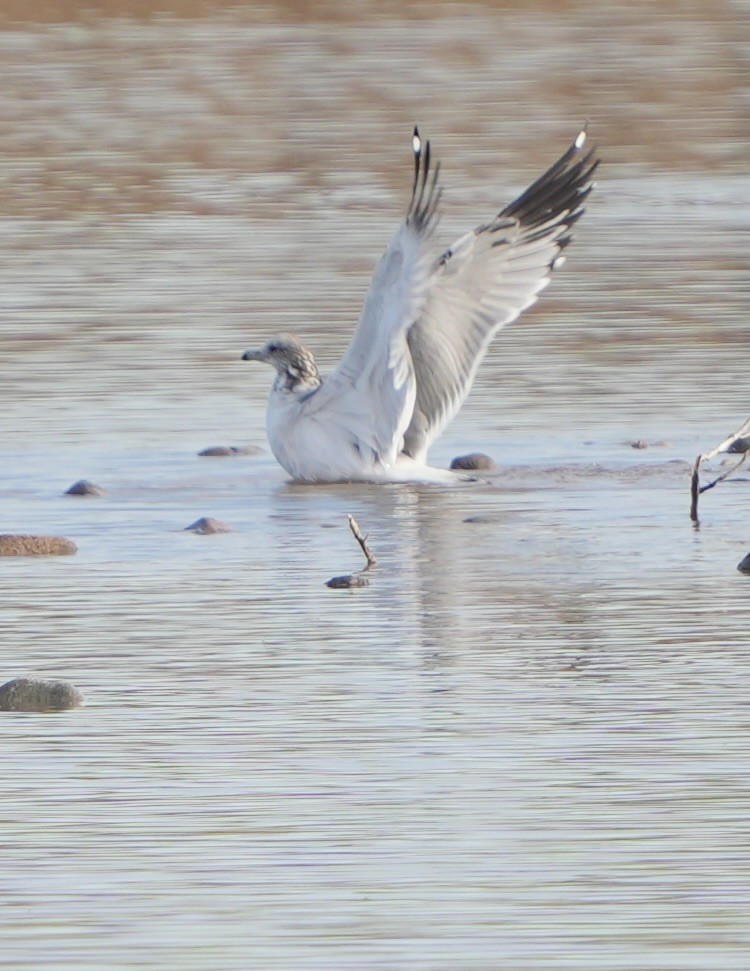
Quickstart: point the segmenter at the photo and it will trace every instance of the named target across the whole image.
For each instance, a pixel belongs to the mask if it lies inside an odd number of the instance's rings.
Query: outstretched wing
[[[548,282],[552,271],[564,260],[560,253],[572,239],[570,229],[583,212],[583,203],[593,186],[591,179],[598,164],[595,149],[585,150],[586,134],[584,129],[560,159],[490,223],[462,236],[434,265],[423,310],[407,335],[417,386],[415,409],[404,439],[404,453],[422,462],[429,446],[458,411],[469,392],[478,366],[493,336],[534,302]]]
[[[359,448],[370,448],[377,460],[389,464],[395,462],[401,447],[403,435],[411,418],[416,392],[414,373],[407,341],[407,330],[419,316],[424,305],[431,269],[426,253],[427,243],[434,229],[441,190],[438,182],[439,164],[431,169],[430,142],[423,144],[415,127],[413,141],[415,165],[413,191],[408,211],[376,268],[356,331],[340,364],[309,402],[308,413],[313,414],[329,409],[330,416],[341,415],[360,441]]]

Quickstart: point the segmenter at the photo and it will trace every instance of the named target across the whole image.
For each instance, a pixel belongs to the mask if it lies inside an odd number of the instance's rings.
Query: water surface
[[[2,680],[24,675],[66,678],[86,695],[86,707],[63,715],[6,714],[1,720],[4,790],[0,968],[87,969],[543,971],[745,971],[748,951],[748,580],[734,568],[747,552],[747,479],[725,482],[701,499],[701,529],[688,522],[688,464],[747,418],[748,238],[746,12],[742,4],[635,4],[628,8],[552,3],[502,9],[496,4],[326,8],[322,20],[302,5],[166,7],[176,20],[100,4],[87,16],[8,23],[0,35],[0,337],[3,359],[0,449],[3,531],[63,533],[80,546],[75,558],[0,561]],[[409,134],[416,119],[445,165],[444,239],[487,218],[561,151],[586,116],[606,162],[568,260],[535,310],[494,344],[465,408],[431,453],[435,464],[478,448],[499,461],[497,478],[454,488],[290,485],[271,457],[197,458],[211,444],[261,444],[270,375],[238,360],[279,328],[302,334],[328,370],[345,347],[372,269],[404,207],[410,181]],[[366,589],[333,593],[324,580],[363,565],[345,515],[354,513],[380,560]],[[229,535],[197,536],[182,529],[203,514],[231,523]],[[75,499],[62,492],[82,476],[108,489],[103,499]]]

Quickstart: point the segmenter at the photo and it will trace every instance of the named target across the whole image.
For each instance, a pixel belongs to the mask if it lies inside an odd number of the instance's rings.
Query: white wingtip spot
[[[553,260],[551,264],[551,268],[553,271],[558,269],[565,263],[566,259],[565,255],[560,255]]]
[[[585,142],[587,137],[585,129],[578,134],[574,144],[576,149],[581,149]]]
[[[412,143],[414,155],[419,155],[421,151],[421,139],[416,132],[414,133]]]

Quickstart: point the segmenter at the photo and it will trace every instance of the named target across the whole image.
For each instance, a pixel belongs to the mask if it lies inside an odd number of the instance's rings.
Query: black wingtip
[[[430,140],[423,141],[419,133],[418,127],[414,125],[412,145],[415,165],[411,199],[406,219],[421,232],[426,232],[434,219],[442,191],[438,183],[439,163],[432,167]]]
[[[587,122],[581,129],[565,153],[538,179],[523,193],[500,213],[500,217],[512,217],[528,230],[544,227],[551,221],[557,221],[560,225],[571,226],[576,222],[583,210],[582,205],[594,186],[592,177],[599,164],[596,146],[588,144]]]

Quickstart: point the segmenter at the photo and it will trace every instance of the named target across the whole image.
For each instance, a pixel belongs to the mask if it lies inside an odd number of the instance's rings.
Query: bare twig
[[[333,577],[326,582],[326,586],[335,589],[346,589],[365,586],[369,585],[369,580],[364,575],[378,562],[367,544],[368,535],[363,535],[358,523],[352,515],[348,514],[349,526],[361,549],[366,559],[366,566],[361,570],[351,574]]]
[[[699,469],[702,458],[699,454],[695,461],[691,479],[691,496],[690,517],[692,522],[697,526],[699,525],[698,508],[698,501],[700,493],[700,488]]]
[[[695,462],[691,479],[691,497],[690,516],[692,521],[697,525],[699,524],[698,513],[698,498],[700,494],[713,488],[720,482],[729,477],[743,464],[748,454],[747,446],[743,441],[750,433],[750,419],[747,420],[738,431],[729,436],[713,449],[698,456]],[[723,452],[730,451],[736,443],[741,443],[740,448],[733,451],[743,451],[738,462],[705,486],[700,486],[699,479],[699,470],[702,463]]]
[[[720,453],[728,450],[738,441],[750,433],[750,419],[748,419],[738,431],[729,436],[716,447],[710,451],[700,456],[701,463],[710,459]]]
[[[348,520],[351,531],[357,540],[367,561],[366,571],[378,562],[367,545],[367,539],[369,535],[363,535],[355,517],[348,513]]]
[[[713,488],[717,484],[730,476],[742,466],[746,459],[748,453],[746,452],[741,455],[739,460],[733,466],[726,470],[709,483],[699,488],[701,494]]]

